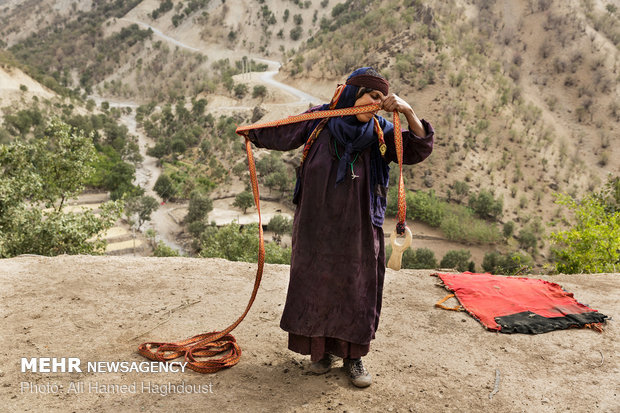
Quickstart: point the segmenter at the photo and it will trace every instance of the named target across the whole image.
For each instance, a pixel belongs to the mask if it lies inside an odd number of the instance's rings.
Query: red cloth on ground
[[[488,329],[504,332],[538,333],[575,326],[582,327],[587,324],[604,322],[606,316],[576,301],[572,294],[564,290],[558,284],[538,279],[494,275],[465,272],[460,274],[435,274],[443,281],[446,288],[452,291],[465,309]]]

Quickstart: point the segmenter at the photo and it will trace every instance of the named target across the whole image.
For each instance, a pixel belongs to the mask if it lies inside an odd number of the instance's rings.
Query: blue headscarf
[[[339,183],[344,180],[348,166],[351,162],[353,154],[364,150],[376,142],[378,138],[374,130],[374,122],[371,118],[370,122],[363,123],[358,120],[355,115],[331,118],[326,124],[331,134],[336,140],[341,145],[345,148],[344,153],[340,159],[337,172],[336,183]],[[355,106],[356,96],[361,87],[347,84],[342,92],[335,107],[337,109],[351,107]],[[379,122],[379,125],[386,134],[393,129],[393,125],[381,116],[375,115]],[[364,67],[355,70],[347,79],[348,80],[355,76],[364,74],[373,69],[369,67]],[[330,105],[322,105],[319,110],[328,110]]]

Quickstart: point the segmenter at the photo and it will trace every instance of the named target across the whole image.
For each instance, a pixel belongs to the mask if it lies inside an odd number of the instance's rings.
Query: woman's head
[[[371,67],[363,67],[353,71],[347,79],[344,90],[338,98],[336,103],[335,108],[341,108],[381,103],[384,98],[389,94],[389,84],[387,80]],[[365,123],[372,119],[373,113],[361,114],[356,116],[359,121]]]
[[[357,87],[355,94],[355,101],[352,106],[359,106],[376,104],[380,104],[389,92],[389,84],[385,78],[372,68],[368,67],[364,67],[356,70],[349,76],[346,83],[347,87]],[[375,113],[370,112],[356,115],[358,121],[365,123],[371,120]]]
[[[381,75],[377,71],[370,67],[364,67],[355,70],[347,79],[346,85],[351,86],[356,86],[360,88],[366,88],[380,91],[386,97],[389,93],[389,82]]]

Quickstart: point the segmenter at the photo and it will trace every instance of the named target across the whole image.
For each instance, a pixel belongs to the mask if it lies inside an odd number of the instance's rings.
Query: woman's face
[[[356,100],[354,106],[359,106],[377,104],[381,104],[385,97],[382,92],[376,90],[372,90],[372,91],[365,93]],[[369,122],[377,111],[367,113],[357,114],[356,117],[360,122],[365,123]]]

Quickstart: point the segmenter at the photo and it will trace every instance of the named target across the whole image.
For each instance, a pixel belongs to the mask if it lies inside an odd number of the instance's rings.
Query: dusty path
[[[134,102],[122,101],[96,96],[91,96],[99,106],[105,99],[112,107],[129,107],[133,109],[132,114],[121,116],[121,122],[127,126],[131,134],[137,136],[141,154],[145,159],[136,171],[136,184],[146,189],[146,194],[154,197],[160,201],[160,207],[152,213],[151,221],[146,223],[143,230],[151,228],[157,232],[157,240],[161,240],[183,255],[187,252],[177,241],[178,235],[182,229],[180,223],[188,205],[175,203],[161,203],[161,199],[153,190],[154,184],[161,172],[157,164],[157,159],[146,155],[146,149],[153,144],[137,126],[135,118],[135,109],[139,106]],[[277,89],[289,96],[289,103],[275,103],[278,108],[277,114],[288,109],[294,112],[302,110],[305,105],[320,103],[321,99],[278,81],[274,79],[281,66],[279,62],[258,57],[249,58],[269,65],[269,70],[264,72],[250,72],[236,77],[246,77],[256,83],[264,84]],[[209,215],[220,225],[228,223],[235,219],[243,223],[259,221],[256,213],[240,216],[240,211],[231,207],[234,197],[225,202],[218,202],[214,205],[214,209]],[[180,41],[152,26],[139,20],[124,18],[120,20],[138,24],[150,29],[159,37],[172,44],[194,52],[207,54],[205,49],[197,48]],[[291,213],[286,207],[276,204],[265,205],[264,223],[269,222],[270,217],[280,210],[286,210],[284,214],[290,217]],[[238,105],[218,107],[218,111],[241,110],[249,110],[253,108]]]
[[[11,412],[74,411],[107,412],[221,411],[226,412],[560,412],[620,412],[618,392],[620,335],[616,321],[609,321],[602,335],[591,330],[563,330],[540,335],[509,335],[489,332],[467,314],[436,309],[433,304],[447,293],[427,271],[387,271],[381,324],[365,363],[373,375],[373,386],[362,391],[351,386],[339,367],[324,376],[308,375],[307,358],[286,350],[286,335],[278,328],[288,280],[288,266],[267,265],[257,300],[245,321],[233,333],[242,347],[243,355],[239,365],[211,376],[194,373],[105,373],[101,372],[59,373],[20,372],[20,357],[77,357],[83,362],[144,361],[135,351],[142,341],[182,339],[198,333],[224,328],[240,315],[251,292],[256,265],[204,259],[67,256],[48,258],[31,256],[0,260],[0,318],[3,322],[0,337],[0,410]],[[546,278],[559,283],[580,301],[617,320],[620,316],[620,274],[606,275],[564,275]],[[151,393],[156,385],[161,387],[185,385],[192,392],[164,395]],[[102,385],[126,385],[125,393],[98,393]],[[56,392],[36,393],[32,389],[55,385]],[[492,400],[497,370],[501,379]],[[68,392],[81,383],[83,392]]]
[[[150,221],[144,224],[142,231],[153,229],[156,233],[156,241],[162,241],[182,255],[187,252],[182,245],[177,242],[177,235],[183,229],[179,223],[182,218],[178,216],[177,210],[186,206],[182,204],[172,203],[162,203],[162,199],[153,189],[154,185],[161,173],[161,169],[157,166],[157,158],[147,155],[147,148],[153,145],[153,141],[147,137],[137,125],[136,116],[137,103],[129,101],[121,101],[114,99],[108,99],[98,96],[89,96],[100,106],[104,100],[112,107],[123,108],[128,107],[132,109],[131,114],[123,114],[119,121],[126,126],[130,134],[137,137],[139,151],[143,158],[142,162],[137,166],[134,184],[144,188],[145,194],[154,197],[160,204],[157,210],[152,213]],[[111,245],[110,251],[115,251],[115,247]],[[111,240],[108,244],[113,244]]]

